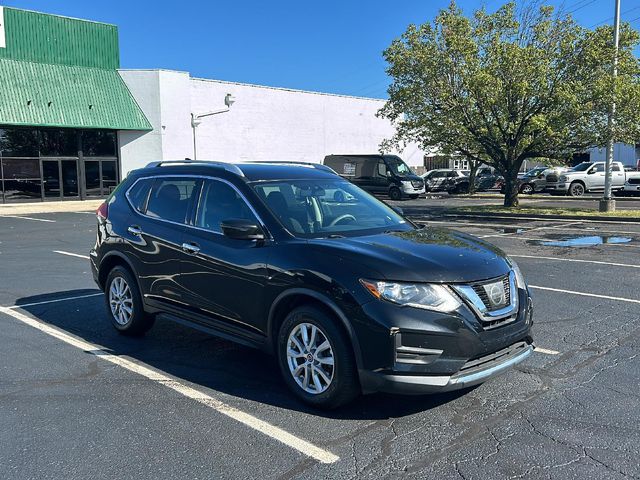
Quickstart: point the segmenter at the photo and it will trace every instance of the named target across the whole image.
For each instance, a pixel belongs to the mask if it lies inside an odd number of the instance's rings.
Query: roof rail
[[[335,173],[335,171],[329,167],[325,165],[317,163],[298,161],[270,161],[261,161],[247,162],[252,164],[260,163],[282,165],[293,165],[304,166],[309,168],[313,168],[325,171],[332,173]]]
[[[202,166],[208,166],[222,168],[231,173],[244,177],[244,173],[236,164],[217,161],[205,161],[185,159],[186,160],[153,161],[147,164],[144,168],[153,168],[165,166],[195,165]]]

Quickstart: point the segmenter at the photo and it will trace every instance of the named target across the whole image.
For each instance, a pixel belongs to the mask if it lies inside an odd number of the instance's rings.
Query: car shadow
[[[15,305],[41,321],[56,327],[94,344],[115,355],[123,355],[148,365],[184,381],[212,390],[223,394],[327,418],[361,420],[379,420],[402,417],[435,408],[465,395],[469,390],[430,395],[404,396],[377,394],[361,396],[349,405],[333,411],[318,410],[308,406],[297,399],[288,391],[281,378],[277,363],[273,357],[263,352],[212,336],[166,320],[158,320],[152,329],[142,338],[133,338],[120,335],[111,325],[100,291],[95,289],[61,291],[51,294],[19,298]],[[226,401],[221,395],[219,400]]]

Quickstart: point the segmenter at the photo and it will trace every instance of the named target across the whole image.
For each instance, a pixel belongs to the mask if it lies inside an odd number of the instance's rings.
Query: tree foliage
[[[453,0],[448,9],[441,11],[432,23],[412,26],[384,52],[392,82],[388,90],[389,100],[378,114],[395,123],[396,135],[383,143],[382,149],[415,141],[425,149],[436,147],[447,153],[456,153],[480,160],[493,166],[505,177],[506,187],[505,206],[517,205],[517,172],[525,160],[539,157],[565,159],[589,147],[605,145],[610,135],[618,141],[634,142],[639,138],[640,126],[637,113],[640,109],[640,63],[632,52],[640,39],[639,34],[626,23],[621,28],[618,73],[615,83],[612,76],[613,54],[612,27],[603,26],[591,31],[577,25],[571,17],[557,12],[550,6],[535,4],[519,9],[515,2],[505,4],[492,14],[481,8],[468,18]],[[607,116],[614,97],[618,106],[614,131],[608,129]]]

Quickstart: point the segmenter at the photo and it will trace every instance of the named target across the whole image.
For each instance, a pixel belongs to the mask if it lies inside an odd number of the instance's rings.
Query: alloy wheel
[[[131,289],[123,277],[117,275],[112,282],[109,291],[109,305],[114,319],[118,324],[123,326],[129,323],[133,314],[133,299]]]
[[[325,333],[316,325],[309,323],[302,323],[295,326],[291,331],[287,340],[287,362],[290,373],[299,387],[308,393],[316,395],[322,393],[328,389],[333,379],[335,370],[335,361],[332,347]]]

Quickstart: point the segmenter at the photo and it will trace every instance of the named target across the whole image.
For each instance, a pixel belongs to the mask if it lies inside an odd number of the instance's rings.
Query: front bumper
[[[562,183],[550,184],[548,183],[545,187],[544,191],[559,191],[566,192],[570,186],[566,183]]]
[[[403,186],[402,191],[403,195],[417,195],[426,193],[426,190],[424,186],[422,188],[418,188],[410,187]]]
[[[368,389],[392,393],[413,394],[422,394],[457,390],[477,385],[506,371],[525,360],[534,350],[533,344],[528,341],[522,341],[485,357],[467,362],[468,367],[453,375],[407,375],[387,374],[370,371],[360,371],[361,382],[367,385]]]

